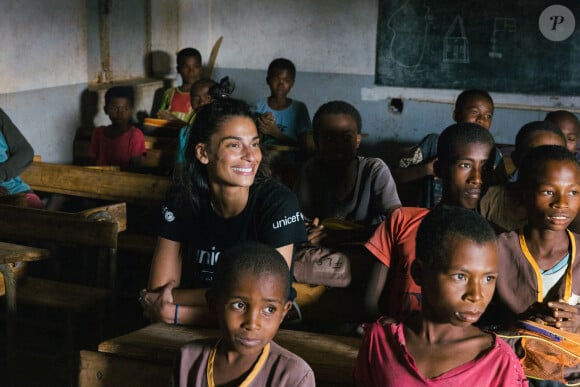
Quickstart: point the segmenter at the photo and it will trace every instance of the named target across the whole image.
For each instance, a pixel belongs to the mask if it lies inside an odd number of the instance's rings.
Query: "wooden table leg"
[[[16,305],[16,279],[14,274],[14,270],[17,264],[11,263],[6,264],[0,264],[0,271],[4,276],[7,314],[6,315],[6,372],[9,387],[15,384],[14,373],[16,362],[15,360],[16,356],[16,314],[17,310]]]

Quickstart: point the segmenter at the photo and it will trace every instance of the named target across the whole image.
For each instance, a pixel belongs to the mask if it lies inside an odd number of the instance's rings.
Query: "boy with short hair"
[[[544,145],[530,151],[521,165],[520,174],[517,184],[521,202],[528,214],[527,224],[521,229],[501,234],[498,239],[500,255],[500,268],[502,275],[498,283],[497,298],[499,305],[507,307],[497,314],[489,313],[499,322],[510,322],[517,318],[534,318],[556,327],[580,333],[580,261],[576,247],[580,242],[580,236],[567,229],[580,209],[580,166],[568,150],[560,146]]]
[[[563,147],[566,145],[566,141],[560,129],[554,124],[548,121],[536,121],[525,124],[518,132],[515,141],[515,148],[511,155],[512,160],[516,168],[512,176],[514,181],[499,185],[489,187],[483,196],[480,203],[479,210],[482,216],[492,223],[495,229],[499,232],[516,230],[523,226],[527,220],[526,213],[519,200],[520,196],[516,189],[515,179],[517,179],[518,169],[527,153],[531,150],[542,145],[558,145]]]
[[[124,171],[133,171],[138,172],[141,166],[141,162],[146,153],[144,136],[140,129],[132,124],[132,119],[134,100],[133,88],[129,87],[118,86],[108,89],[105,95],[105,104],[104,109],[111,121],[111,125],[107,126],[102,126],[95,128],[92,134],[89,150],[89,157],[93,160],[93,164],[100,166],[113,165],[119,166]]]
[[[370,278],[365,301],[367,313],[373,317],[379,315],[379,301],[385,288],[386,308],[380,312],[390,317],[402,319],[414,311],[421,310],[421,295],[420,286],[413,281],[410,270],[415,257],[415,238],[419,224],[430,210],[416,207],[404,207],[394,210],[378,228],[364,246],[379,260],[375,266]],[[441,203],[476,210],[484,185],[488,182],[492,172],[490,158],[493,154],[494,141],[489,131],[476,124],[470,123],[462,123],[453,125],[445,129],[438,138],[437,149],[437,159],[434,165],[435,173],[441,180],[443,186]]]
[[[496,294],[483,319],[483,324],[496,328],[513,328],[516,320],[529,320],[573,333],[580,333],[580,255],[577,247],[580,242],[580,236],[567,229],[580,210],[580,167],[573,154],[562,146],[546,145],[531,150],[521,164],[517,183],[522,203],[528,215],[527,224],[518,230],[500,234],[498,238],[500,276],[497,282]],[[563,356],[543,356],[545,363],[540,365],[544,379],[555,379],[562,383],[577,384],[580,380],[580,366],[577,361],[566,362]],[[521,344],[524,348],[525,358],[531,358],[536,351],[544,352],[536,346],[528,345],[522,339]],[[554,386],[561,384],[551,382],[550,384],[537,384]]]
[[[159,118],[170,120],[179,120],[184,124],[188,122],[194,111],[191,105],[190,96],[190,91],[193,84],[200,79],[202,72],[202,60],[201,53],[195,48],[188,47],[181,50],[177,53],[177,71],[180,75],[182,80],[182,85],[178,87],[172,87],[165,91],[162,103],[157,114]]]
[[[310,153],[314,148],[311,131],[311,122],[307,107],[304,103],[287,97],[294,84],[296,75],[296,69],[293,63],[285,58],[276,58],[269,64],[266,80],[271,92],[270,96],[261,99],[255,103],[254,110],[259,114],[258,121],[258,128],[265,136],[263,145],[287,145],[298,146],[304,153]]]
[[[484,332],[474,326],[492,298],[498,273],[498,252],[494,232],[484,219],[471,210],[442,205],[433,209],[422,221],[417,232],[416,247],[417,257],[412,263],[411,274],[415,282],[420,285],[423,302],[420,313],[415,313],[401,322],[378,321],[365,327],[365,333],[354,369],[354,378],[357,386],[455,386],[466,385],[489,386],[527,386],[527,382],[518,359],[506,343],[493,334]]]
[[[405,183],[420,180],[418,206],[430,208],[439,203],[441,196],[441,184],[434,172],[433,165],[436,159],[438,134],[432,133],[424,137],[419,144],[411,148],[409,152],[400,159],[399,166],[394,172],[398,183]],[[468,89],[458,95],[453,112],[453,120],[458,123],[475,123],[488,130],[491,126],[494,110],[493,100],[487,91],[478,89]],[[507,173],[501,152],[498,148],[494,148],[493,160],[493,174],[487,184],[499,184],[507,181]]]
[[[571,153],[575,154],[577,160],[580,160],[580,155],[577,151],[577,144],[580,133],[580,123],[576,115],[566,110],[559,110],[548,113],[544,120],[552,122],[558,126],[562,132],[566,140],[566,147]]]
[[[331,101],[322,105],[314,115],[313,130],[317,153],[305,163],[298,178],[295,190],[304,215],[312,221],[308,239],[315,245],[320,244],[331,247],[350,241],[364,241],[370,237],[376,228],[384,219],[388,212],[401,206],[394,180],[387,165],[379,158],[364,157],[357,155],[361,140],[362,120],[359,112],[355,107],[345,101]],[[361,227],[354,230],[330,230],[319,225],[319,221],[328,218],[340,219],[355,223]]]
[[[222,253],[218,262],[213,284],[206,296],[209,307],[216,316],[221,333],[221,338],[194,341],[182,347],[175,374],[174,385],[179,386],[253,385],[258,386],[315,386],[313,371],[303,359],[276,344],[272,340],[291,305],[289,298],[291,285],[288,267],[283,257],[272,247],[256,242],[244,242]]]

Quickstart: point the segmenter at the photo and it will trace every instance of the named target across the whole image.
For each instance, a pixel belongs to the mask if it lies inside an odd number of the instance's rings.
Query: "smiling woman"
[[[241,101],[227,98],[219,98],[197,111],[185,150],[185,162],[175,173],[175,185],[170,191],[162,210],[163,215],[157,248],[153,259],[148,287],[141,292],[141,303],[147,316],[154,321],[196,325],[214,323],[209,316],[205,298],[205,291],[212,283],[216,264],[222,251],[239,242],[248,240],[261,242],[278,249],[290,268],[294,243],[306,240],[306,234],[302,216],[295,196],[288,188],[266,177],[265,166],[261,164],[262,157],[259,134],[247,104]]]

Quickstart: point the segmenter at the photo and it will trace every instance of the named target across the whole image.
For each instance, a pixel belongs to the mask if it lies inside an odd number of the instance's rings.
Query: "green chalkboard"
[[[580,23],[580,0],[573,0],[556,2],[535,0],[474,0],[468,1],[446,0],[379,0],[379,17],[377,39],[376,72],[376,84],[389,86],[446,89],[482,88],[494,92],[546,95],[580,95],[580,33],[577,27]]]

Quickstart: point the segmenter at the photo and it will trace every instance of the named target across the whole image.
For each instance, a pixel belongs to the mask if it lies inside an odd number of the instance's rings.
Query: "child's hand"
[[[308,236],[308,240],[311,244],[315,246],[319,246],[322,240],[326,238],[327,234],[326,230],[323,225],[320,224],[320,219],[316,217],[310,222],[305,222],[307,230]]]
[[[174,316],[171,310],[173,310],[173,300],[172,291],[176,285],[175,281],[171,281],[161,288],[151,291],[144,289],[140,291],[140,303],[144,310],[144,315],[153,322],[158,322],[173,323]]]
[[[176,118],[175,116],[171,114],[168,110],[159,110],[157,114],[158,118],[168,120],[175,120]]]
[[[258,121],[258,129],[263,133],[271,136],[276,137],[280,135],[280,131],[276,123],[274,115],[270,112],[266,112],[259,117],[257,121]]]
[[[553,301],[548,302],[548,306],[552,312],[552,317],[556,320],[552,325],[557,328],[567,331],[578,333],[580,330],[580,315],[578,306],[572,305],[567,304],[564,300],[557,301],[559,302]]]

